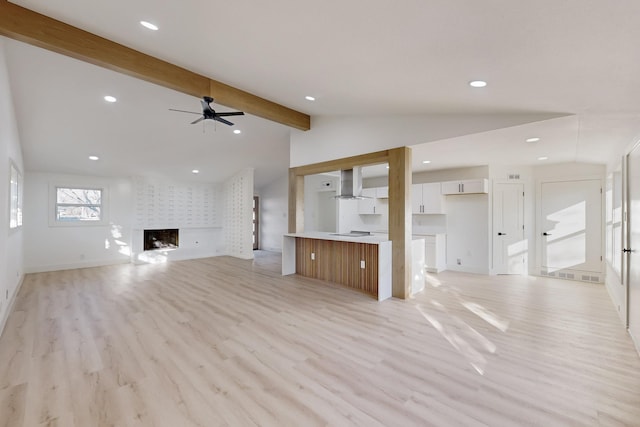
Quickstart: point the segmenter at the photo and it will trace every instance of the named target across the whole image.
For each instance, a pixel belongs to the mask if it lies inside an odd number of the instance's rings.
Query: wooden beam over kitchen
[[[243,111],[247,113],[302,130],[310,130],[310,116],[188,70],[96,35],[6,1],[0,1],[0,35],[56,52],[77,59],[197,97],[208,95],[214,98],[217,103]]]
[[[313,164],[290,168],[289,172],[288,227],[289,233],[300,233],[304,231],[304,176],[352,168],[356,166],[360,166],[389,163],[389,238],[392,242],[392,297],[405,299],[411,296],[411,242],[412,216],[411,212],[412,154],[410,146],[397,148]]]

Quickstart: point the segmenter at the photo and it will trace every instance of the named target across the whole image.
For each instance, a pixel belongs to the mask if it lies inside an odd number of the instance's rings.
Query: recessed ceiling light
[[[429,164],[432,162],[429,160],[425,160],[421,162],[424,164]]]
[[[315,101],[315,97],[311,96],[305,96],[305,99],[309,101]]]
[[[538,137],[534,137],[526,139],[526,142],[531,143],[540,141],[540,138]]]
[[[241,134],[242,132],[241,130],[237,129],[232,132],[235,134]]]
[[[198,174],[200,171],[197,169],[193,169],[195,170],[192,170],[193,175],[194,174]]]
[[[107,95],[108,96],[104,96],[104,100],[111,103],[115,103],[117,100],[118,99],[113,96]]]
[[[146,28],[151,30],[156,31],[159,29],[158,26],[155,25],[147,21],[143,21],[145,20],[141,21],[140,20],[140,24]]]
[[[486,81],[478,80],[473,80],[475,81],[470,81],[469,84],[472,87],[477,88],[481,88],[487,86],[487,82]]]
[[[90,160],[95,161],[99,160],[99,157],[94,155],[92,155],[88,157]]]
[[[542,156],[537,158],[541,161],[548,160],[548,157],[546,156]]]

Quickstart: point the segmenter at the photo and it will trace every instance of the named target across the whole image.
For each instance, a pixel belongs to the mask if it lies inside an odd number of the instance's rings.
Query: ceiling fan
[[[215,100],[212,97],[204,96],[201,101],[202,107],[202,113],[193,112],[189,111],[174,109],[169,109],[170,111],[174,111],[187,113],[194,114],[201,114],[201,117],[190,123],[195,124],[200,122],[204,120],[212,120],[216,121],[232,126],[235,124],[223,118],[224,117],[233,116],[244,115],[244,112],[223,112],[217,113],[209,104]]]

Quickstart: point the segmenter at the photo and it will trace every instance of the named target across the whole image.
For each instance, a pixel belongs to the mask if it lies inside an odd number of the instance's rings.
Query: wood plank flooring
[[[149,265],[123,265],[27,275],[0,342],[0,426],[326,426],[640,426],[640,360],[602,285],[530,277],[482,276],[446,272],[428,276],[426,289],[411,300],[378,301],[361,293],[313,279],[280,275],[280,254],[257,252],[256,261],[246,261],[223,257]]]

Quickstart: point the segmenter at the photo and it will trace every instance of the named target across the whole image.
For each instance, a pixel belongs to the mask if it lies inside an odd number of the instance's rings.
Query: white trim
[[[109,225],[109,187],[105,185],[78,185],[77,183],[66,181],[57,181],[49,183],[48,224],[51,227],[80,227],[103,226]],[[102,191],[101,198],[101,219],[97,221],[60,221],[56,219],[57,199],[57,188],[72,188],[98,190]]]
[[[15,289],[14,293],[11,296],[8,301],[5,312],[2,319],[0,319],[0,337],[2,336],[5,327],[16,300],[20,290],[24,281],[24,273],[21,277],[19,282]]]
[[[127,264],[131,263],[131,259],[125,259],[121,260],[90,261],[77,263],[49,265],[32,267],[25,267],[25,274],[57,271],[64,270],[99,267],[114,265]]]

